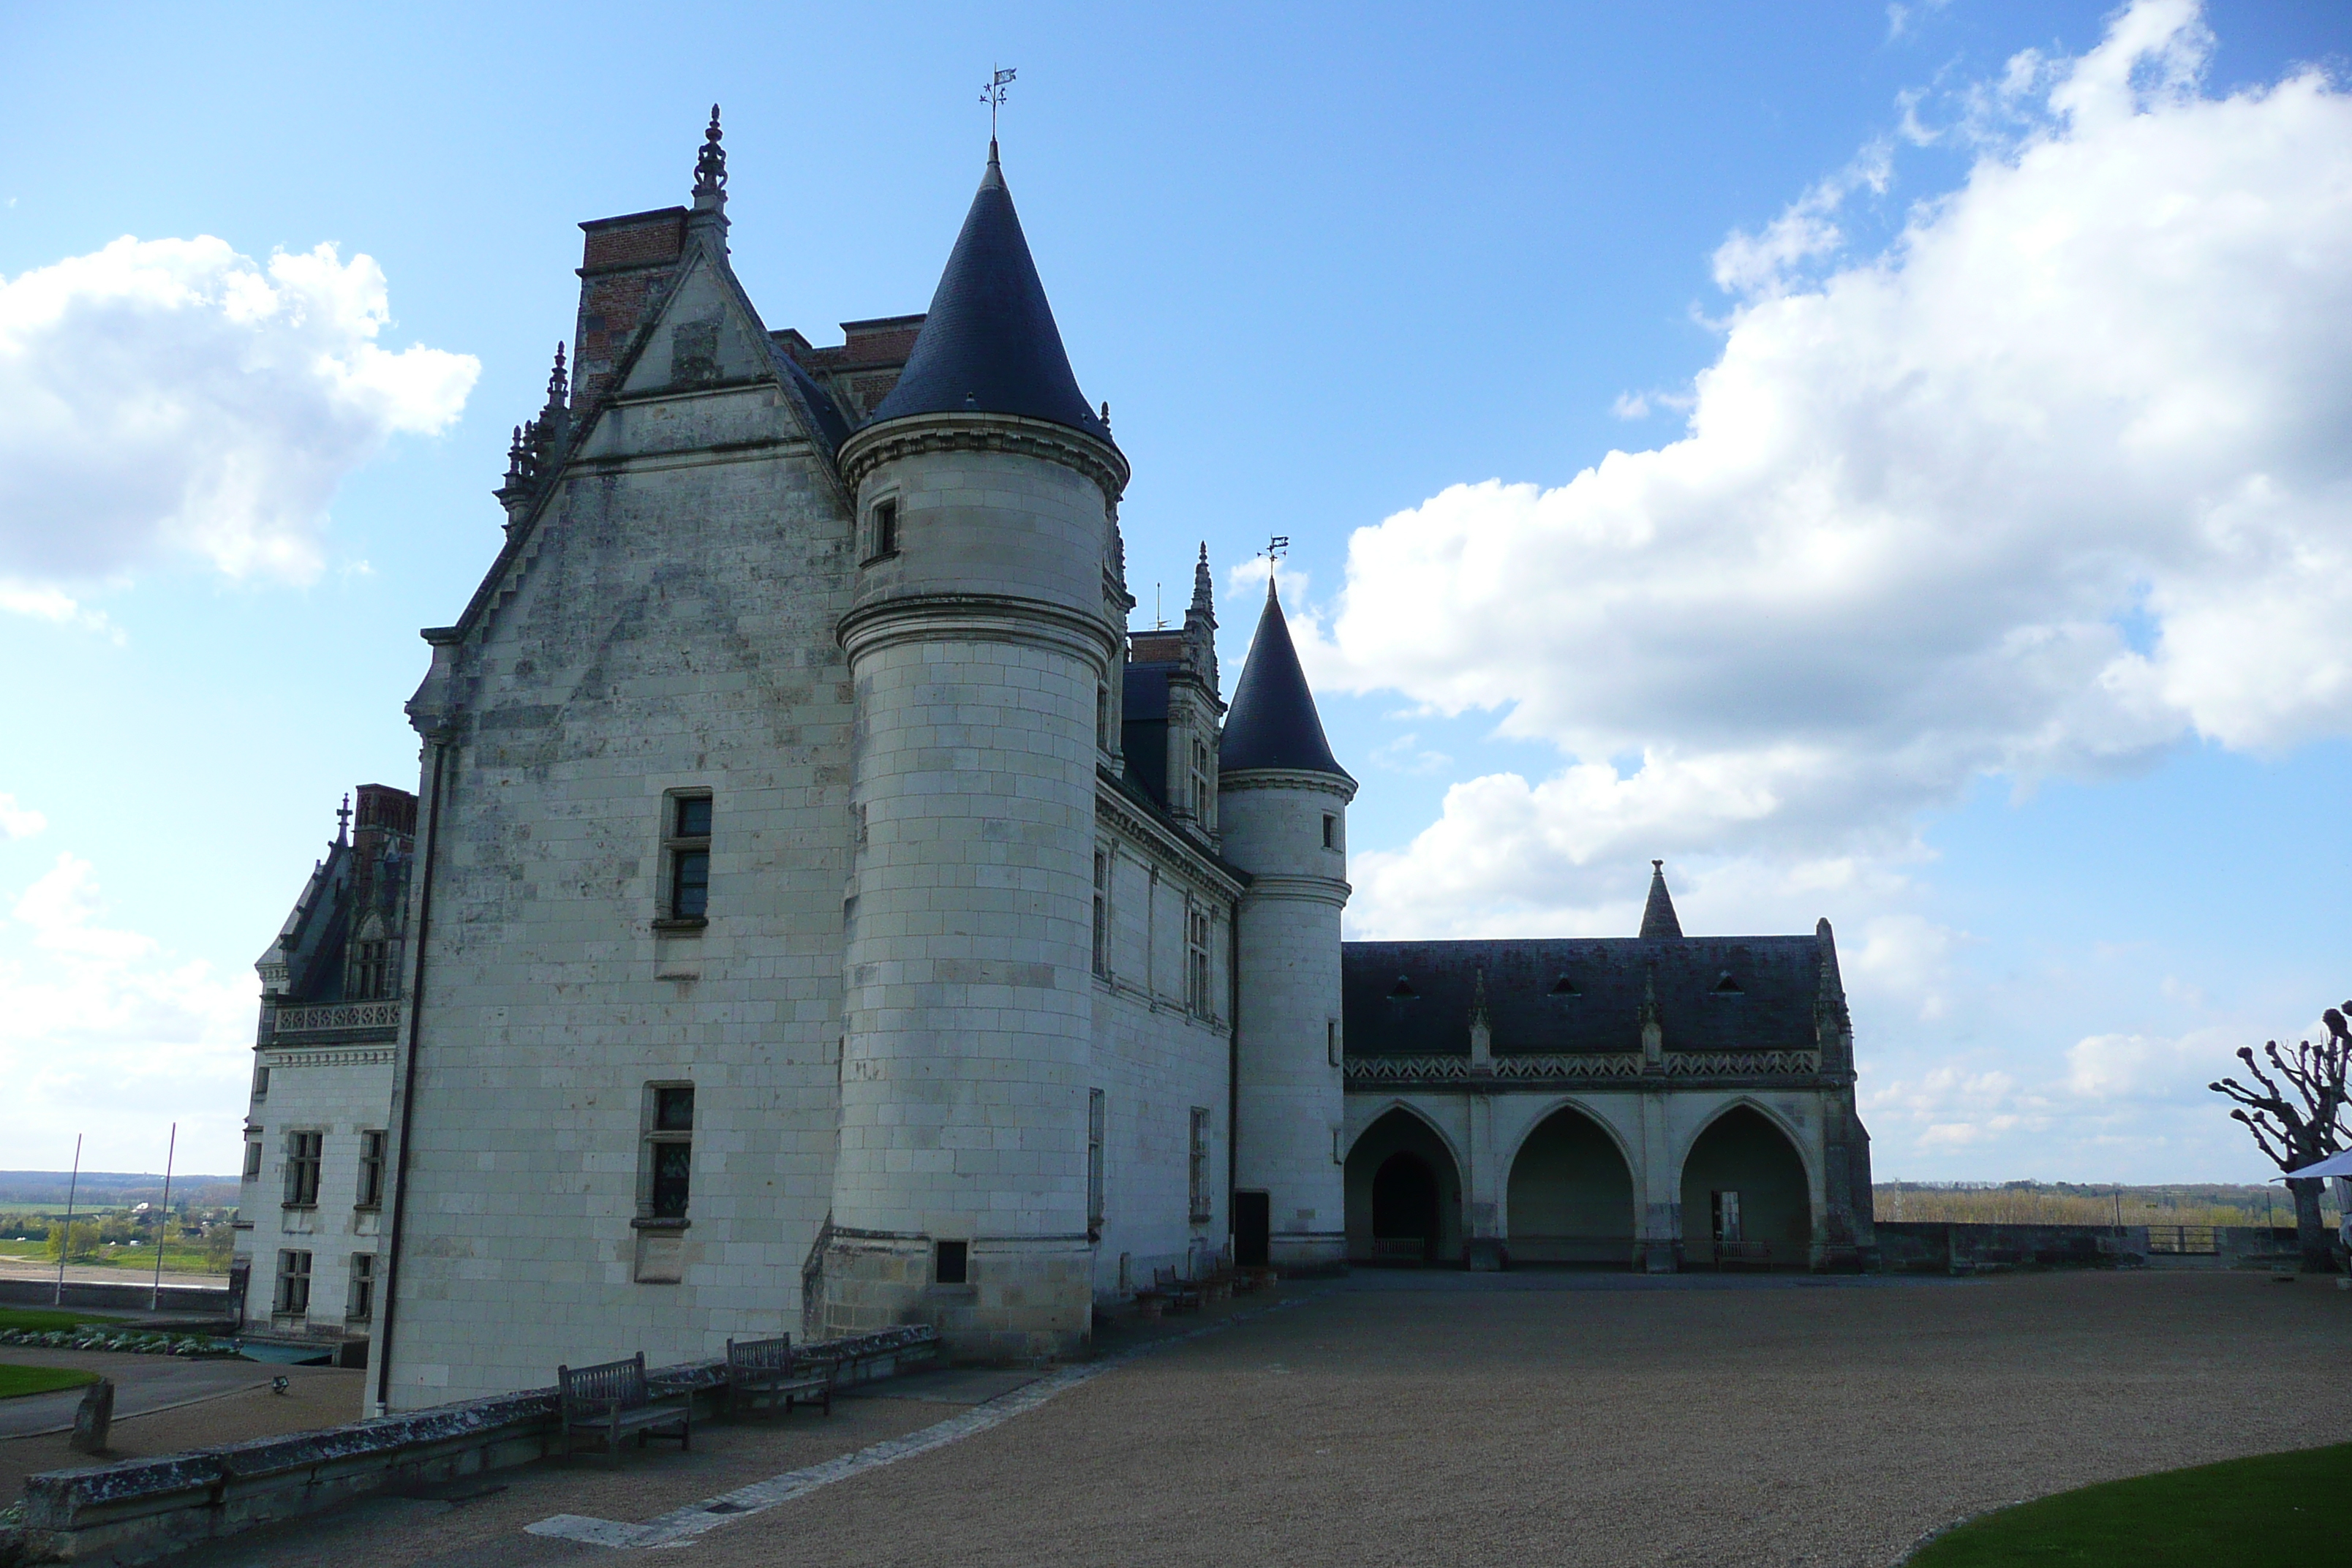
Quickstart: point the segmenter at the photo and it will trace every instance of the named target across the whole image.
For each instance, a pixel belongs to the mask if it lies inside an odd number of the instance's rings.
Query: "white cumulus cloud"
[[[395,351],[378,342],[390,321],[385,276],[368,256],[341,259],[332,245],[254,262],[215,237],[145,241],[123,237],[98,251],[0,279],[0,609],[56,620],[88,619],[66,591],[75,584],[110,578],[159,556],[191,555],[234,577],[307,582],[320,571],[325,510],[337,484],[397,433],[437,433],[457,416],[479,371],[476,359],[417,345]]]
[[[1504,734],[1549,741],[1567,760],[1549,779],[1499,774],[1454,785],[1440,820],[1396,854],[1360,858],[1356,925],[1408,935],[1478,924],[1500,899],[1546,910],[1559,930],[1638,897],[1637,858],[1674,853],[1771,861],[1790,877],[1858,855],[1892,867],[1916,854],[1916,816],[1984,775],[2095,777],[2141,767],[2190,737],[2262,752],[2352,731],[2352,99],[2315,71],[2216,97],[2199,85],[2211,39],[2188,0],[2143,0],[2078,59],[2022,56],[1971,100],[1976,161],[1960,187],[1918,206],[1883,255],[1845,256],[1836,214],[1847,192],[1886,184],[1884,147],[1811,189],[1759,237],[1735,236],[1715,259],[1738,300],[1681,439],[1649,451],[1617,451],[1557,489],[1496,481],[1455,486],[1352,537],[1344,586],[1325,619],[1302,624],[1302,652],[1319,685],[1398,692],[1429,710],[1493,710]],[[1922,952],[1945,939],[1914,930],[1900,945]]]
[[[21,805],[13,794],[0,793],[0,840],[31,837],[44,831],[47,825],[46,816],[38,811]]]

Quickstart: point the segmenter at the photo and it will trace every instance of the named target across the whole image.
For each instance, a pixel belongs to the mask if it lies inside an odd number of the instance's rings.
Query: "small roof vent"
[[[1570,997],[1581,994],[1580,988],[1576,985],[1570,976],[1564,973],[1558,977],[1549,994],[1555,997]]]
[[[1715,994],[1744,994],[1744,989],[1728,971],[1724,971],[1714,987]]]
[[[1418,994],[1405,975],[1400,974],[1389,994],[1390,999],[1402,1001],[1416,998]]]

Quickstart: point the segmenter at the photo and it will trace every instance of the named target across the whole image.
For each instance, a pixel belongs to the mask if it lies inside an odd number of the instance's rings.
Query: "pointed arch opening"
[[[1706,1126],[1685,1160],[1681,1186],[1685,1261],[1695,1266],[1719,1268],[1804,1268],[1810,1264],[1811,1237],[1810,1188],[1801,1156],[1782,1129],[1753,1107],[1738,1104]]]
[[[1633,1263],[1636,1234],[1633,1174],[1616,1142],[1594,1118],[1574,1106],[1564,1106],[1538,1123],[1521,1144],[1512,1163],[1507,1191],[1507,1247],[1512,1265],[1540,1264],[1625,1268]]]
[[[1349,1260],[1369,1265],[1419,1266],[1457,1260],[1462,1248],[1460,1174],[1450,1150],[1428,1121],[1400,1105],[1374,1121],[1356,1141],[1344,1165]]]

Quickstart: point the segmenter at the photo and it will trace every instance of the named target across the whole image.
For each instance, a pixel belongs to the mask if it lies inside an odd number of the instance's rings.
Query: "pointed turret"
[[[1638,935],[1643,939],[1682,938],[1683,934],[1663,873],[1663,860],[1653,860],[1654,873]]]
[[[874,423],[916,415],[973,412],[1022,416],[1071,426],[1108,443],[1109,431],[1079,390],[1007,188],[992,141],[989,163],[943,273],[905,370],[874,415]]]
[[[1266,601],[1225,721],[1218,760],[1222,773],[1261,768],[1326,773],[1349,780],[1330,752],[1307,681],[1300,667],[1271,575]]]

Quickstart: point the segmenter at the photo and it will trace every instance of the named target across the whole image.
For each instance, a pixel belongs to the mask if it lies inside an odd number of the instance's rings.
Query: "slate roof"
[[[1638,934],[1641,938],[1681,938],[1683,934],[1663,873],[1663,862],[1654,861],[1654,874]]]
[[[1665,1050],[1672,1052],[1816,1048],[1815,1005],[1821,988],[1823,943],[1817,935],[1646,940],[1640,938],[1344,942],[1342,992],[1345,1049],[1349,1057],[1468,1056],[1475,993],[1482,973],[1495,1055],[1639,1051],[1645,978],[1652,975]],[[1721,989],[1727,975],[1737,990]]]
[[[872,423],[921,414],[973,411],[1016,415],[1072,426],[1108,443],[1110,435],[1077,386],[992,143],[989,163],[948,262],[908,361],[895,387],[875,410]]]
[[[1267,598],[1225,719],[1219,751],[1219,771],[1228,773],[1249,769],[1276,769],[1325,773],[1350,779],[1331,753],[1307,681],[1300,665],[1271,578]]]

